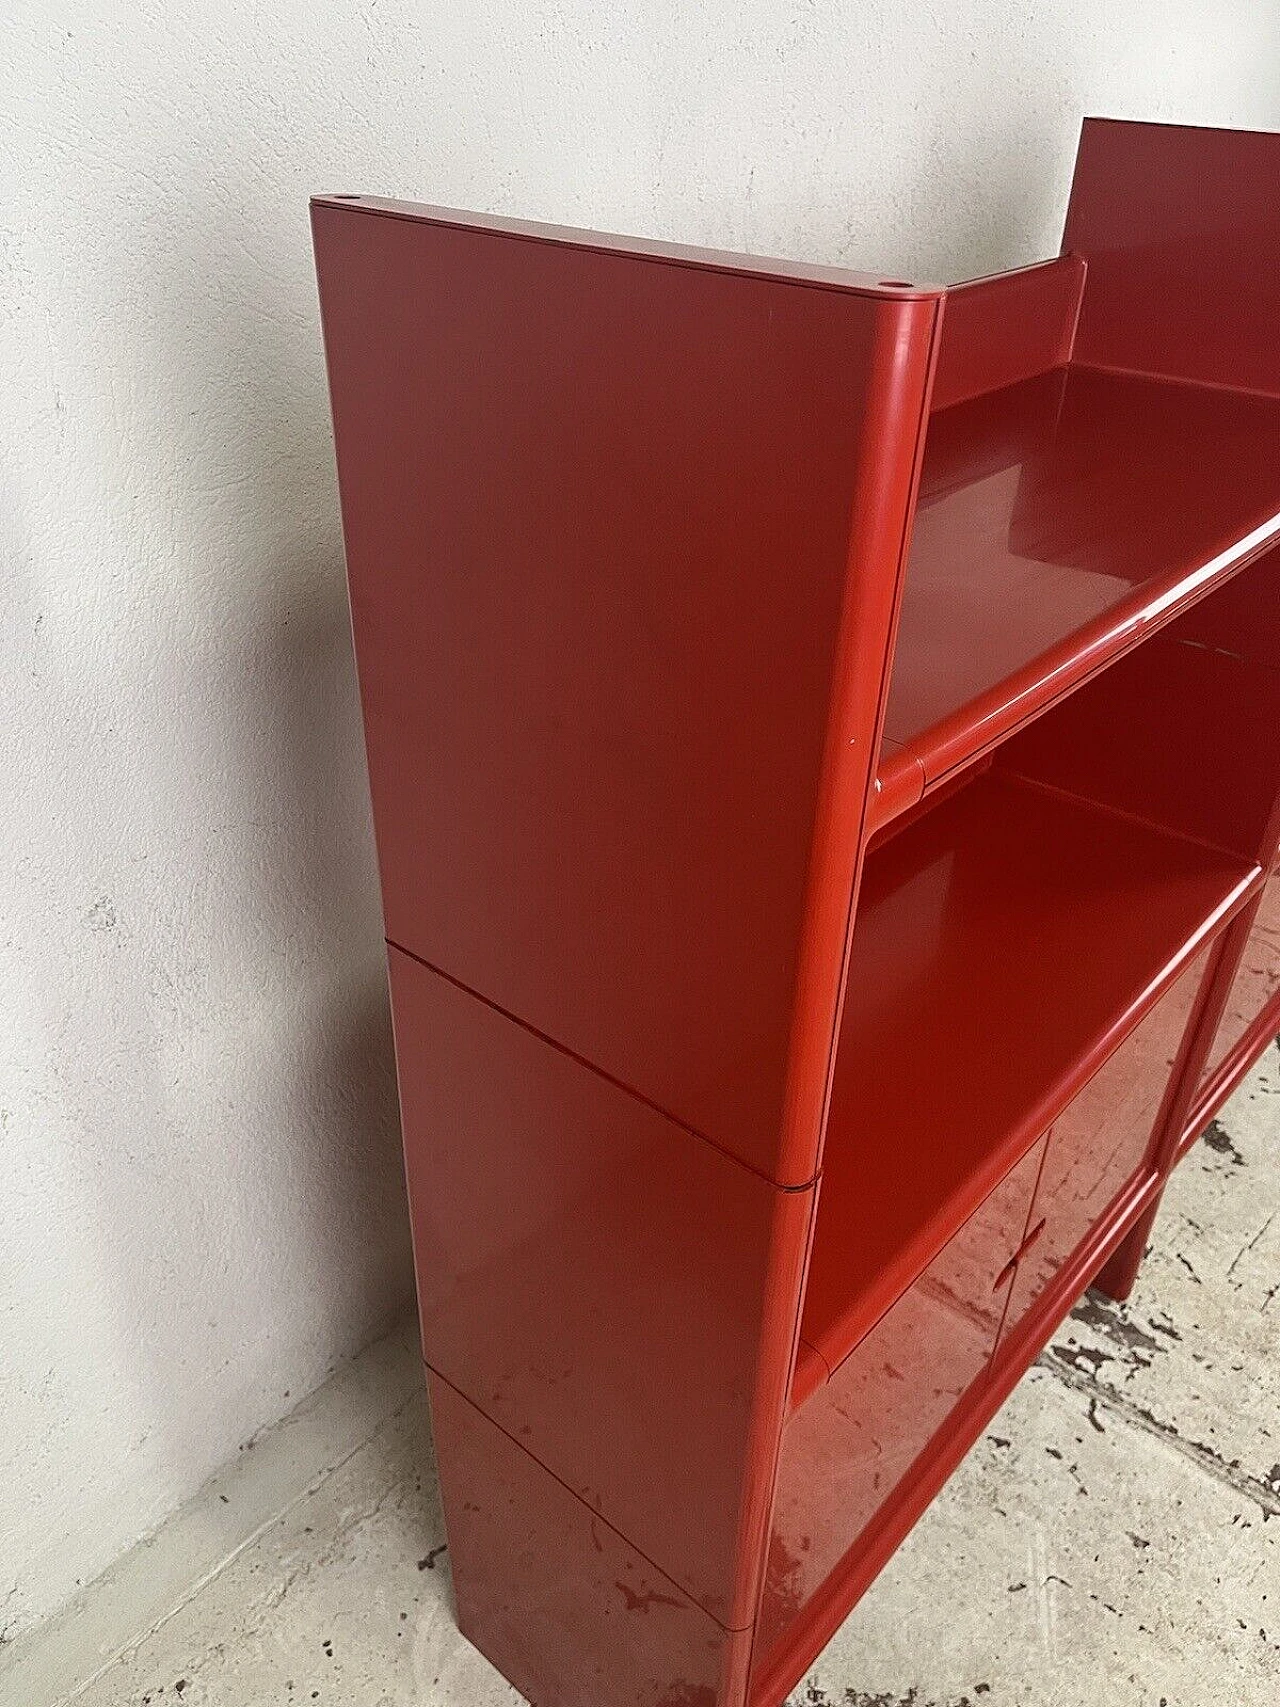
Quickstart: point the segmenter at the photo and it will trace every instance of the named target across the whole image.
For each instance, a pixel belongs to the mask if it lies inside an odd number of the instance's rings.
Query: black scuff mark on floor
[[[1219,1119],[1210,1121],[1202,1136],[1207,1147],[1219,1155],[1226,1157],[1232,1166],[1241,1167],[1246,1166],[1245,1158]]]
[[[974,1697],[966,1693],[957,1698],[944,1701],[927,1699],[912,1685],[905,1695],[893,1693],[868,1693],[849,1687],[835,1695],[828,1695],[820,1684],[809,1684],[802,1694],[790,1697],[788,1707],[978,1707],[975,1697],[980,1698],[990,1692],[990,1684],[974,1685]]]
[[[1274,1221],[1275,1217],[1273,1212],[1254,1236],[1243,1245],[1229,1266],[1226,1272],[1226,1279],[1230,1279],[1240,1261],[1254,1250],[1263,1237],[1267,1234]],[[1238,1284],[1235,1290],[1240,1290]]]
[[[1068,1353],[1066,1357],[1043,1355],[1039,1363],[1061,1383],[1088,1397],[1096,1397],[1103,1409],[1175,1450],[1237,1495],[1248,1499],[1260,1508],[1266,1520],[1280,1515],[1280,1487],[1243,1469],[1238,1460],[1227,1461],[1213,1446],[1182,1435],[1176,1426],[1157,1417],[1149,1407],[1139,1404],[1117,1389],[1099,1386],[1076,1366]]]
[[[1181,1341],[1182,1336],[1173,1323],[1171,1319],[1159,1320],[1153,1315],[1148,1317],[1148,1325],[1152,1331],[1176,1342]]]
[[[1061,1361],[1075,1368],[1088,1379],[1094,1380],[1103,1366],[1116,1360],[1110,1353],[1082,1346],[1072,1339],[1065,1344],[1056,1343],[1042,1353],[1039,1361],[1042,1366],[1049,1367],[1052,1361]]]
[[[1159,1354],[1167,1354],[1168,1348],[1156,1334],[1174,1338],[1180,1337],[1170,1323],[1151,1320],[1146,1329],[1133,1318],[1126,1307],[1096,1292],[1088,1292],[1077,1306],[1068,1320],[1093,1330],[1111,1345],[1123,1362],[1141,1362],[1148,1367],[1150,1359]]]

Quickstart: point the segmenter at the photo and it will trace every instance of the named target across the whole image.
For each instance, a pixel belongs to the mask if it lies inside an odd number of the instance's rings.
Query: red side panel
[[[1065,257],[952,287],[948,292],[931,405],[934,412],[1063,365],[1070,359],[1075,326],[1085,279],[1085,264],[1076,257]]]
[[[1088,277],[1074,350],[1076,360],[1280,394],[1280,345],[1275,326],[1276,278],[1280,271],[1280,135],[1087,118],[1083,128],[1062,248],[1087,258]]]
[[[1176,983],[1085,1086],[1053,1125],[1031,1216],[1031,1232],[1043,1225],[1020,1263],[1014,1280],[1002,1336],[1009,1337],[1128,1183],[1140,1172],[1151,1151],[1157,1120],[1190,1019],[1213,946],[1205,947]]]
[[[785,1406],[813,1191],[784,1192],[432,971],[392,950],[392,991],[424,1350],[428,1362],[714,1616],[729,1625],[749,1623],[754,1610],[776,1435]]]
[[[812,1179],[863,805],[873,759],[884,660],[921,431],[937,302],[647,255],[342,203],[316,204],[314,222],[357,652],[388,937],[784,1184]]]
[[[535,1707],[739,1707],[745,1697],[748,1636],[726,1632],[506,1435],[438,1377],[430,1378],[430,1397],[460,1629]]]
[[[1044,1147],[1041,1139],[957,1233],[920,1278],[789,1421],[784,1433],[769,1564],[757,1638],[757,1663],[766,1664],[766,1656],[855,1547],[861,1534],[891,1499],[924,1448],[987,1365],[996,1343],[1007,1295],[1000,1279],[1022,1238]]]

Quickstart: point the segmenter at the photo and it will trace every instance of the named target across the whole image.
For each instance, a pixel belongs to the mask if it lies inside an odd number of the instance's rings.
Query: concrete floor
[[[1280,1372],[1280,1050],[1274,1047],[1174,1180],[1137,1292],[1125,1308],[1087,1297],[793,1697],[797,1707],[1267,1707],[1280,1702],[1280,1522]],[[0,1657],[0,1701],[7,1707],[191,1707],[342,1703],[357,1707],[501,1707],[520,1699],[452,1628],[449,1571],[411,1324],[406,1323],[255,1444],[155,1536],[87,1590],[64,1615]]]

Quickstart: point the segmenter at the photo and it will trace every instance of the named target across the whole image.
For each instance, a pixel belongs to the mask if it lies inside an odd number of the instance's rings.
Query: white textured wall
[[[1085,112],[1244,125],[1280,125],[1276,9],[1250,0],[1004,0],[750,0],[745,5],[436,0],[8,1],[0,105],[0,271],[4,294],[0,517],[4,708],[0,1149],[0,1626],[10,1633],[57,1606],[373,1332],[407,1294],[408,1274],[379,938],[306,216],[312,190],[368,191],[948,279],[1038,257],[1056,246],[1079,118]]]

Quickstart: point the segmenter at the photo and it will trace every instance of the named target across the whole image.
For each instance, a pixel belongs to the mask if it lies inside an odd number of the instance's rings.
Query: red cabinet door
[[[1269,880],[1244,947],[1202,1076],[1201,1089],[1205,1089],[1280,996],[1280,869]]]
[[[997,1339],[1006,1296],[1001,1276],[1022,1238],[1044,1147],[1041,1138],[956,1233],[913,1286],[889,1310],[790,1419],[784,1431],[769,1559],[757,1641],[760,1654],[766,1653],[862,1537],[969,1387],[984,1376]]]
[[[1002,1346],[1029,1314],[1122,1191],[1142,1172],[1150,1156],[1157,1121],[1211,950],[1206,948],[1079,1092],[1053,1125],[1030,1219],[1027,1245],[1013,1280],[1002,1336]]]

